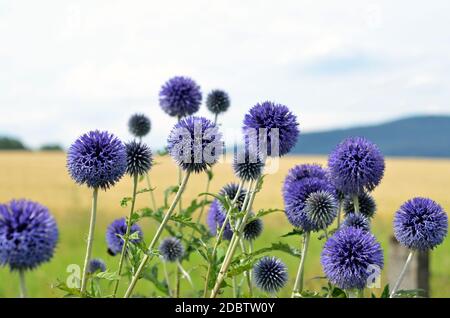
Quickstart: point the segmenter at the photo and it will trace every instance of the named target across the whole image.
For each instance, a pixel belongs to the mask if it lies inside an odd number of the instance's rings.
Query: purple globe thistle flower
[[[128,124],[128,127],[131,134],[139,138],[143,137],[149,133],[151,128],[151,122],[149,118],[143,114],[135,114],[130,117]]]
[[[215,237],[222,226],[225,220],[226,216],[226,211],[224,211],[222,206],[219,200],[215,199],[211,204],[208,212],[207,221],[208,226],[212,235]],[[223,238],[230,241],[233,235],[233,232],[228,221],[223,232]]]
[[[126,149],[127,157],[127,167],[126,172],[131,176],[138,175],[140,176],[145,174],[149,171],[153,164],[152,153],[149,147],[145,144],[141,142],[137,142],[133,140],[125,145]]]
[[[124,175],[127,166],[126,155],[126,149],[120,140],[113,135],[105,131],[101,132],[97,130],[83,135],[74,142],[69,148],[67,158],[67,165],[69,173],[76,183],[81,184],[85,184],[91,188],[100,188],[105,190],[114,185]]]
[[[87,272],[90,274],[93,274],[97,272],[105,272],[106,270],[106,265],[102,259],[91,259],[88,264]]]
[[[180,240],[174,237],[169,237],[164,239],[161,243],[159,247],[159,252],[165,261],[170,262],[175,262],[179,261],[183,258],[185,250]]]
[[[251,139],[257,139],[257,144],[265,144],[267,141],[266,153],[261,154],[265,157],[267,156],[282,156],[288,153],[295,145],[297,141],[299,133],[297,118],[286,106],[267,101],[260,104],[256,104],[245,116],[243,130],[247,137]],[[260,136],[260,129],[264,129],[264,137],[268,140],[259,140]],[[272,153],[274,149],[271,148],[277,148],[276,153]]]
[[[359,213],[363,215],[368,218],[373,218],[374,215],[376,211],[376,205],[375,201],[371,195],[366,192],[363,192],[358,195],[359,209]],[[346,216],[349,216],[350,214],[354,214],[355,210],[354,211],[354,206],[353,197],[349,196],[346,196],[343,202],[343,209]]]
[[[0,264],[9,266],[11,270],[31,270],[48,261],[53,257],[54,251],[58,241],[59,232],[55,220],[46,207],[36,202],[22,199],[23,200],[13,200],[4,205],[0,205]]]
[[[253,270],[254,272],[254,277],[256,286],[262,290],[268,293],[276,293],[286,285],[288,278],[287,268],[285,264],[279,259],[275,257],[268,257],[264,257],[256,263]]]
[[[182,117],[190,115],[198,111],[202,100],[202,95],[199,86],[190,78],[181,76],[177,76],[170,79],[163,85],[159,94],[159,101],[161,107],[168,115],[181,118]]]
[[[320,190],[316,192],[311,193],[306,200],[304,210],[305,217],[309,220],[307,223],[311,225],[310,227],[311,231],[317,231],[325,229],[332,224],[334,220],[337,216],[338,210],[338,205],[334,195],[327,191]]]
[[[305,209],[307,199],[312,193],[320,191],[326,191],[332,194],[334,189],[330,183],[326,180],[315,178],[307,178],[300,181],[293,183],[288,187],[284,189],[283,195],[285,207],[285,213],[290,223],[294,226],[302,229],[306,231],[312,231],[315,227],[307,215]]]
[[[219,114],[225,112],[226,112],[230,105],[230,100],[228,95],[225,91],[219,90],[212,90],[208,95],[206,101],[206,105],[209,111],[213,113],[214,114]]]
[[[349,195],[356,195],[366,191],[372,191],[380,182],[383,176],[385,168],[385,163],[382,153],[376,145],[364,138],[358,137],[352,137],[341,142],[329,156],[328,165],[330,170],[331,178],[336,188]]]
[[[180,120],[173,128],[168,138],[168,152],[181,168],[186,171],[198,173],[206,170],[217,162],[222,152],[223,147],[222,136],[218,129],[218,127],[209,120],[203,117],[198,117],[193,116]]]
[[[246,224],[243,230],[243,235],[245,240],[252,241],[256,239],[256,238],[260,236],[263,230],[263,223],[261,219],[254,219]]]
[[[355,289],[364,289],[370,276],[375,269],[380,273],[384,264],[383,253],[380,245],[371,233],[352,227],[346,227],[336,232],[325,244],[321,256],[321,262],[324,272],[331,283],[344,290]]]
[[[125,218],[120,218],[113,221],[108,227],[106,233],[106,240],[108,248],[108,253],[113,256],[121,253],[124,244],[123,237],[126,233],[127,223]],[[139,225],[135,223],[131,227],[130,235],[136,232],[138,233],[138,238],[130,240],[131,243],[137,244],[141,242],[143,238],[143,233]]]
[[[416,197],[404,203],[396,213],[394,219],[394,234],[397,240],[403,245],[413,250],[425,250],[432,249],[442,243],[447,234],[448,228],[448,219],[447,215],[440,205],[428,198]]]
[[[347,227],[351,227],[358,228],[366,232],[370,232],[370,222],[368,218],[362,214],[357,214],[351,213],[353,214],[348,214],[344,220],[342,226],[343,228]]]
[[[288,188],[294,183],[309,178],[316,178],[320,179],[327,180],[327,170],[322,167],[321,165],[317,164],[301,164],[297,165],[289,170],[287,175],[284,181],[283,186],[284,192]]]

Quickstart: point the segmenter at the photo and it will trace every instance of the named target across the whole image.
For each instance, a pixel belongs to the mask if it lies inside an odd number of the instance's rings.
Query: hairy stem
[[[115,285],[112,297],[115,298],[119,286],[120,280],[120,275],[122,274],[122,270],[124,261],[126,255],[127,249],[129,242],[129,238],[132,226],[131,221],[135,206],[136,196],[138,180],[138,174],[133,175],[133,186],[131,206],[130,213],[127,222],[127,226],[126,230],[125,235],[123,238],[124,240],[119,261],[118,269],[117,274],[119,278],[119,279],[115,281]]]
[[[152,189],[150,178],[148,173],[145,174],[148,187],[150,191],[150,195],[152,203],[153,210],[156,211],[157,209],[157,207],[155,197],[153,191],[153,187]]]
[[[27,298],[27,291],[25,279],[25,271],[23,270],[19,270],[19,280],[20,294],[20,298]]]
[[[249,187],[249,191],[251,191],[251,193],[248,204],[246,207],[244,216],[238,227],[237,231],[234,232],[230,245],[218,275],[216,281],[215,285],[211,293],[210,298],[215,298],[220,290],[220,287],[224,279],[232,260],[234,254],[238,245],[239,238],[245,226],[250,215],[251,208],[256,195],[256,190],[259,182],[256,182],[255,186]]]
[[[294,298],[295,296],[303,291],[304,277],[304,272],[305,262],[309,244],[310,236],[310,232],[306,232],[304,236],[304,240],[303,244],[301,257],[295,282],[291,297]]]
[[[358,195],[354,195],[353,198],[354,210],[355,214],[359,214],[360,212],[359,198]]]
[[[212,260],[208,265],[207,273],[204,288],[204,292],[203,296],[206,298],[207,296],[209,279],[211,274],[212,264],[215,260],[217,249],[222,240],[223,234],[230,218],[231,211],[232,211],[242,190],[244,183],[243,181],[240,181],[235,197],[234,197],[228,210],[224,221],[217,235],[216,241],[212,252]]]
[[[92,205],[89,230],[87,241],[87,245],[85,259],[84,263],[82,276],[81,287],[80,291],[82,294],[86,291],[87,279],[88,277],[87,272],[88,266],[91,256],[93,244],[96,218],[97,208],[98,188],[94,188],[92,198]]]
[[[136,272],[133,276],[129,286],[124,296],[126,298],[130,297],[135,287],[137,282],[149,259],[153,257],[153,250],[163,231],[165,227],[176,207],[181,196],[185,189],[191,172],[187,171],[185,175],[174,199],[171,205],[165,215],[151,242],[148,247],[148,253],[143,258]]]
[[[409,265],[412,260],[415,253],[415,250],[411,250],[404,265],[400,274],[391,292],[390,297],[391,298],[393,298],[398,290],[401,284],[406,273],[406,271]]]

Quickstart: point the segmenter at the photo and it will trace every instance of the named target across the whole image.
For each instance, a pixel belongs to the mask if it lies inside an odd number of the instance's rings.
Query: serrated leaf
[[[140,190],[136,192],[136,196],[137,195],[144,193],[152,192],[157,188],[155,187],[151,188],[145,188]]]
[[[101,279],[103,279],[111,281],[119,280],[120,278],[116,271],[112,272],[106,271],[104,272],[100,272],[96,273],[94,277]]]
[[[120,206],[123,208],[127,207],[128,203],[128,202],[132,201],[132,198],[130,197],[125,197],[123,198],[122,198],[120,202]]]
[[[390,289],[389,284],[386,284],[380,297],[381,298],[389,298],[390,293]]]

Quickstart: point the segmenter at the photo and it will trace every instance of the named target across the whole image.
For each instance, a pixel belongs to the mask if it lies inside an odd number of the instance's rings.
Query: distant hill
[[[301,134],[298,142],[291,154],[329,154],[340,141],[347,137],[354,136],[362,136],[367,138],[377,144],[385,155],[390,156],[439,157],[450,157],[450,116],[418,116],[398,120],[377,125],[344,129],[332,130],[324,132],[308,133]]]
[[[23,143],[19,140],[14,138],[8,137],[1,137],[0,135],[0,150],[27,150],[27,149]]]

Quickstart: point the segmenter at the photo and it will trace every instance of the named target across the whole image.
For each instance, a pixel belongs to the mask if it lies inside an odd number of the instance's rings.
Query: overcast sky
[[[152,135],[146,140],[156,148],[163,145],[174,120],[163,113],[158,106],[158,93],[161,85],[173,75],[191,76],[201,86],[204,96],[213,88],[221,88],[229,92],[232,102],[229,112],[220,119],[225,127],[239,132],[244,113],[257,102],[271,100],[288,105],[298,116],[302,132],[378,122],[404,116],[426,113],[450,113],[450,1],[337,1],[263,0],[145,1],[48,1],[0,0],[0,134],[20,137],[27,145],[36,146],[48,142],[58,142],[67,146],[81,133],[97,128],[110,130],[126,140],[130,138],[127,129],[128,116],[136,112],[143,112],[150,116],[153,123]],[[200,114],[209,116],[203,104]]]

